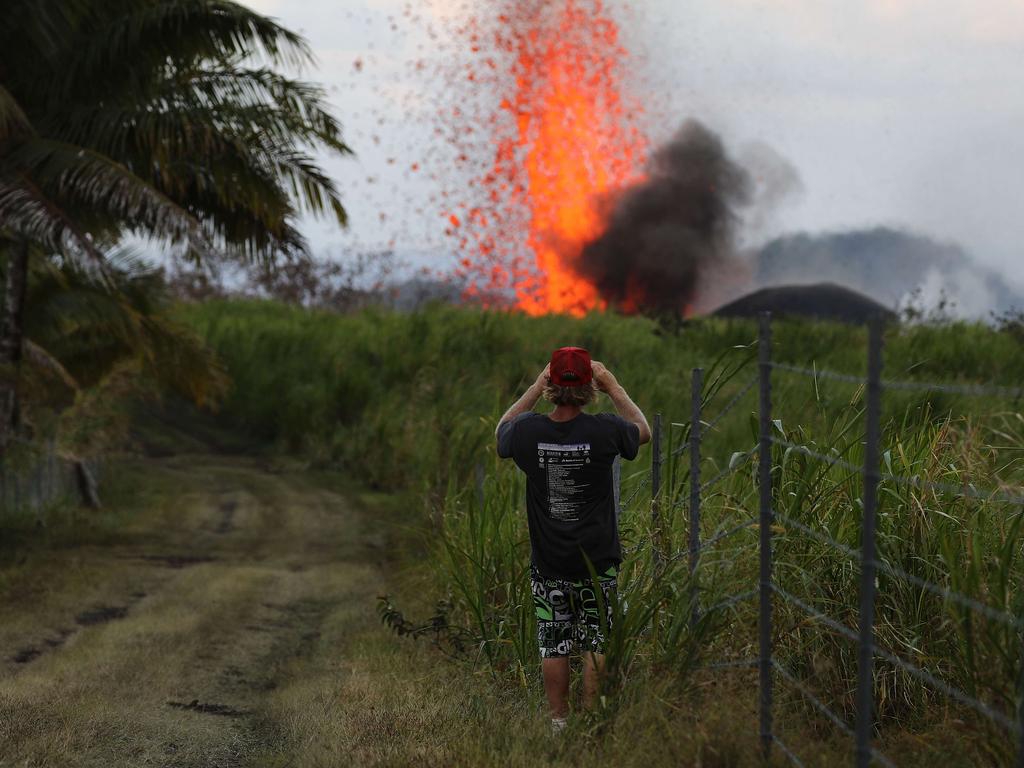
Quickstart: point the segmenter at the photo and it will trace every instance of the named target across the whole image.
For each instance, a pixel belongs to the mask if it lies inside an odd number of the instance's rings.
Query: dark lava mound
[[[795,316],[857,324],[863,324],[874,318],[890,321],[896,319],[896,314],[885,306],[864,295],[845,287],[830,283],[821,284],[780,286],[761,289],[721,306],[712,313],[716,316],[733,317],[753,317],[765,312],[770,312],[775,316]]]

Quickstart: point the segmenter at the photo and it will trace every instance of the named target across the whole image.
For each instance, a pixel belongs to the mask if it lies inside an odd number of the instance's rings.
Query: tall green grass
[[[668,458],[658,520],[653,517],[649,492],[639,488],[650,469],[650,450],[623,467],[623,539],[628,555],[620,576],[622,597],[609,652],[609,687],[623,697],[642,695],[653,679],[677,678],[680,692],[700,664],[752,656],[756,648],[756,600],[708,609],[757,586],[757,529],[743,529],[703,552],[696,577],[701,619],[691,623],[693,593],[685,556],[690,457],[675,455],[689,435],[689,370],[705,366],[704,421],[708,421],[754,374],[756,330],[752,323],[707,318],[670,331],[649,320],[602,315],[536,318],[439,306],[406,316],[374,310],[341,317],[268,303],[227,302],[188,307],[185,314],[223,357],[235,385],[223,411],[237,428],[358,476],[374,487],[411,493],[413,523],[421,526],[438,596],[451,599],[453,614],[475,637],[474,658],[511,684],[530,684],[537,670],[522,478],[493,454],[493,429],[500,413],[536,375],[555,346],[584,345],[609,366],[647,414],[664,413]],[[879,490],[879,560],[1005,611],[1024,616],[1021,509],[886,481]],[[883,401],[883,470],[924,480],[982,488],[1023,487],[1024,420],[1015,401],[926,392],[893,391]],[[1021,643],[1011,630],[881,569],[878,578],[878,643],[1014,718]],[[1024,350],[1013,337],[981,325],[892,328],[886,334],[885,372],[888,377],[1017,384],[1024,378]],[[779,371],[774,375],[774,428],[778,437],[859,465],[863,459],[863,388],[841,382],[805,378]],[[858,474],[778,446],[773,453],[773,501],[777,511],[852,548],[859,548],[862,484]],[[881,737],[958,723],[957,750],[999,762],[1008,758],[1009,742],[1002,734],[884,661],[875,669]],[[859,566],[853,558],[779,522],[775,529],[775,577],[780,586],[852,629],[857,627]],[[852,720],[857,648],[782,600],[775,600],[778,660],[846,718]],[[825,324],[781,322],[775,326],[775,360],[860,374],[864,369],[867,336],[861,330]],[[733,528],[757,511],[756,467],[753,461],[740,464],[702,499],[702,539]],[[702,440],[702,474],[705,481],[757,444],[756,389]]]

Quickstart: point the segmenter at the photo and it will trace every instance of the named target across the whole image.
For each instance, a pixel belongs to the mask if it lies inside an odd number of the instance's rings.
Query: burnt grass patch
[[[55,635],[44,638],[41,642],[31,646],[27,646],[19,650],[8,659],[15,664],[26,664],[31,662],[38,658],[47,650],[52,650],[58,648],[63,645],[66,641],[75,631],[71,629],[63,628],[56,631]]]
[[[36,647],[26,647],[18,651],[9,659],[16,664],[26,664],[36,659],[42,654],[42,650]]]
[[[214,562],[217,558],[206,556],[182,555],[141,555],[138,559],[172,569],[183,569],[192,566]]]
[[[248,716],[249,712],[228,705],[212,703],[201,703],[198,699],[194,699],[189,703],[170,701],[166,702],[167,706],[178,709],[211,715],[235,718]]]
[[[80,613],[75,617],[75,621],[81,626],[92,626],[102,624],[107,622],[124,618],[127,614],[128,606],[111,606],[101,605],[89,609]]]
[[[53,649],[57,648],[63,645],[66,641],[74,632],[74,630],[67,628],[63,628],[57,631],[54,637],[47,638],[43,641],[48,648]]]

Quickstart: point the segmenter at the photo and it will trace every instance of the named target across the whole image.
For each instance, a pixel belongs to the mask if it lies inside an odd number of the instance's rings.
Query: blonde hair
[[[556,385],[549,380],[544,389],[543,394],[545,399],[556,405],[574,406],[582,408],[596,399],[598,391],[593,382],[579,386],[569,387]]]

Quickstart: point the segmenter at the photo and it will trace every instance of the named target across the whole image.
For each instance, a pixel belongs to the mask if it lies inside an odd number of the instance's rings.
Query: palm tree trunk
[[[9,243],[7,272],[2,308],[0,312],[0,457],[6,452],[18,420],[17,382],[23,350],[24,322],[24,308],[27,290],[29,253],[29,245],[27,241]]]

